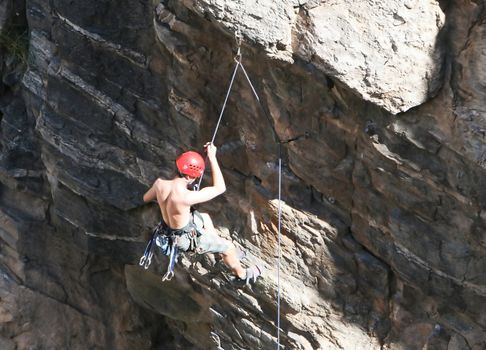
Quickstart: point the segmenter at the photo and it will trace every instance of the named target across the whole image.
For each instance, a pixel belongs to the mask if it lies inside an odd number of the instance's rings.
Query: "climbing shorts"
[[[231,248],[231,243],[228,241],[215,234],[208,233],[204,232],[199,238],[199,242],[197,246],[195,251],[200,254],[207,253],[223,253],[227,251]]]
[[[192,214],[192,221],[194,230],[177,237],[177,245],[181,251],[194,251],[199,254],[210,253],[223,253],[231,248],[231,243],[215,234],[207,232],[204,228],[204,222],[202,217],[199,212],[195,211]],[[191,240],[196,239],[195,249],[191,249]]]

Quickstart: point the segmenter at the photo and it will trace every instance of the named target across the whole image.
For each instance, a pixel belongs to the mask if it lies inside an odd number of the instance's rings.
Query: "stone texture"
[[[7,19],[10,17],[8,11],[8,3],[5,1],[3,1],[0,5],[0,31],[3,31],[3,29],[5,26]]]
[[[396,114],[421,104],[442,87],[444,55],[441,32],[445,18],[437,0],[419,1],[321,1],[302,1],[288,0],[276,2],[272,1],[194,0],[184,0],[185,5],[216,22],[231,34],[240,32],[249,43],[263,47],[270,57],[287,61],[303,60],[314,65],[325,73],[339,80],[364,99]]]
[[[277,347],[277,148],[275,138],[285,142],[282,147],[283,171],[281,290],[281,341],[284,349],[484,349],[486,345],[486,261],[486,180],[484,136],[483,42],[485,6],[479,1],[417,2],[281,1],[256,1],[244,7],[241,1],[166,1],[162,2],[35,0],[25,3],[30,41],[27,66],[5,51],[1,52],[0,118],[0,349],[271,349]],[[243,37],[243,62],[261,98],[265,113],[259,108],[241,71],[238,75],[216,141],[229,191],[198,209],[211,213],[221,235],[231,239],[249,255],[246,263],[257,261],[265,266],[265,277],[252,288],[240,288],[229,282],[229,273],[217,256],[181,256],[173,282],[160,282],[168,259],[158,254],[147,272],[137,265],[146,239],[160,215],[154,205],[141,205],[141,195],[157,176],[172,176],[175,156],[185,148],[199,149],[212,135],[234,63],[233,31],[239,26]],[[380,70],[376,63],[388,57],[397,70]],[[409,44],[421,39],[420,48]]]
[[[439,1],[326,1],[313,8],[308,10],[306,18],[301,21],[301,25],[296,34],[299,39],[296,46],[299,54],[342,82],[355,91],[363,98],[376,104],[395,114],[407,110],[424,102],[442,86],[442,70],[443,49],[440,44],[439,34],[444,22],[444,16],[438,2]]]
[[[297,13],[293,8],[299,4],[294,0],[283,0],[278,2],[253,0],[249,1],[207,0],[183,0],[184,5],[203,15],[209,17],[220,25],[232,36],[240,34],[249,40],[252,45],[256,45],[261,47],[268,53],[270,57],[287,61],[292,61],[292,31],[293,25],[297,19]]]

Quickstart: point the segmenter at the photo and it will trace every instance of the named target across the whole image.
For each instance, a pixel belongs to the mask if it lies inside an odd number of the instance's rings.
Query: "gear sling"
[[[178,253],[180,246],[179,242],[181,239],[185,239],[189,241],[188,248],[183,251],[195,251],[198,245],[200,237],[202,233],[196,223],[196,219],[203,223],[203,219],[200,213],[196,210],[191,210],[191,218],[189,222],[185,227],[178,229],[171,229],[162,219],[153,230],[150,240],[148,242],[143,255],[140,259],[139,265],[144,267],[147,270],[150,265],[155,249],[155,245],[159,246],[160,250],[164,255],[169,256],[169,262],[167,270],[162,279],[164,281],[171,280],[174,275],[174,268],[177,261]]]

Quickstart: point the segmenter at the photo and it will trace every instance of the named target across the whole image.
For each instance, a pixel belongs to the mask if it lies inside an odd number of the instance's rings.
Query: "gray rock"
[[[384,3],[344,1],[308,2],[282,1],[278,3],[271,1],[195,1],[185,0],[184,4],[202,15],[211,17],[231,33],[240,33],[250,42],[262,46],[271,57],[292,62],[297,58],[310,62],[327,74],[339,80],[363,98],[380,106],[394,114],[405,111],[424,102],[442,86],[443,70],[443,50],[440,45],[439,34],[444,24],[444,15],[436,0],[423,2],[411,1],[405,3],[398,1]]]
[[[439,44],[439,33],[444,24],[444,15],[436,0],[430,1],[414,1],[406,3],[402,1],[374,2],[334,1],[324,2],[308,11],[308,16],[301,20],[297,53],[305,59],[312,62],[329,74],[341,81],[363,98],[380,106],[394,114],[405,111],[424,102],[442,86],[441,72],[443,61],[443,51]]]
[[[27,67],[2,51],[0,58],[0,347],[52,349],[264,349],[276,347],[278,334],[283,349],[484,349],[485,308],[486,186],[484,139],[483,39],[485,8],[480,2],[433,2],[269,1],[188,0],[156,2],[36,0],[14,4],[27,7],[21,29],[28,29],[30,41]],[[176,154],[188,148],[198,150],[212,135],[235,63],[235,29],[242,33],[242,61],[260,98],[261,109],[242,72],[238,72],[215,142],[228,187],[226,194],[200,207],[211,214],[219,232],[247,253],[246,265],[257,262],[265,268],[263,277],[252,288],[236,285],[218,256],[181,254],[172,282],[161,283],[168,257],[157,254],[147,272],[137,265],[148,236],[161,214],[154,204],[142,205],[143,193],[157,177],[173,177]],[[281,260],[278,256],[278,155],[282,156]],[[2,23],[12,21],[11,0],[0,4]],[[277,330],[277,310],[280,314],[280,334]]]

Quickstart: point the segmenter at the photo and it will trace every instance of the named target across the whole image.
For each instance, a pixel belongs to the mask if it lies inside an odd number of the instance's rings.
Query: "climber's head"
[[[200,177],[203,173],[205,168],[205,161],[202,156],[198,153],[193,151],[189,151],[181,154],[176,160],[176,165],[180,175],[186,177],[193,179]]]

